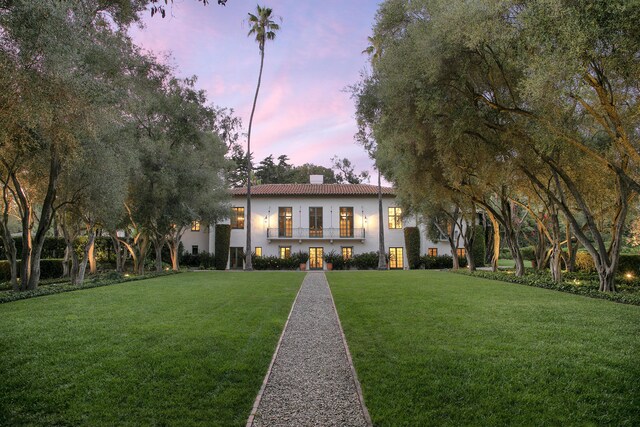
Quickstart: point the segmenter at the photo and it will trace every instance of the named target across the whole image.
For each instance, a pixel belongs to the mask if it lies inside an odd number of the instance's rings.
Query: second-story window
[[[191,231],[197,232],[200,231],[201,227],[200,222],[198,221],[193,221],[191,225]]]
[[[309,237],[323,237],[323,207],[309,207]]]
[[[354,237],[354,228],[353,207],[340,207],[340,237]]]
[[[244,207],[232,207],[230,221],[231,229],[244,229],[244,224],[245,218],[244,211]]]
[[[402,229],[402,212],[401,208],[397,207],[389,207],[388,212],[388,219],[389,229]]]
[[[278,237],[292,237],[292,207],[279,207],[278,222]]]

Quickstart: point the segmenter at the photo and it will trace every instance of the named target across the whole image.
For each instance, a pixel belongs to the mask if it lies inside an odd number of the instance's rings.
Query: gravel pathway
[[[251,413],[247,426],[369,426],[371,421],[361,400],[357,382],[325,275],[320,272],[309,272],[306,276],[293,308],[263,390],[256,400],[257,410]]]

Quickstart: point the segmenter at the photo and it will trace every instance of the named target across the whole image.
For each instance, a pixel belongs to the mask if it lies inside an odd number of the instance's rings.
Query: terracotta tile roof
[[[260,197],[273,196],[377,196],[379,188],[375,185],[361,184],[263,184],[251,186],[251,192],[252,196]],[[246,187],[229,189],[232,196],[241,196],[246,195]],[[388,187],[382,187],[382,196],[395,196],[395,189]]]

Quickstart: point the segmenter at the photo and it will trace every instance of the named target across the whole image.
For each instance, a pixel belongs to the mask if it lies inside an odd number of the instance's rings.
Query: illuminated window
[[[291,247],[289,246],[283,246],[279,248],[280,256],[281,259],[286,259],[290,257],[291,255]]]
[[[309,237],[323,237],[323,207],[309,207]]]
[[[191,225],[191,231],[198,232],[196,231],[200,231],[201,227],[200,222],[198,221],[193,221]]]
[[[464,248],[458,248],[457,251],[457,256],[460,258],[467,256]]]
[[[403,269],[403,247],[396,247],[394,248],[390,248],[389,261],[389,269]]]
[[[401,208],[397,207],[390,207],[388,210],[389,225],[389,229],[402,229],[402,212]]]
[[[278,222],[278,237],[292,237],[292,207],[279,207]]]
[[[255,247],[255,254],[257,257],[261,257],[262,255],[262,247]]]
[[[230,222],[231,224],[231,229],[244,229],[244,222],[245,218],[244,211],[244,207],[232,207]]]
[[[438,249],[436,248],[428,248],[428,253],[427,251],[428,256],[432,256],[433,257],[438,256]]]
[[[340,237],[354,237],[354,226],[353,207],[340,207]]]
[[[353,247],[342,247],[342,256],[344,260],[349,260],[352,258],[353,252]]]

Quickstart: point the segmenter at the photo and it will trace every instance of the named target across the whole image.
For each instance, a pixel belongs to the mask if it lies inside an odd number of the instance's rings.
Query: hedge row
[[[214,254],[204,251],[194,255],[187,252],[182,253],[180,257],[180,267],[191,267],[196,268],[209,269],[214,268],[216,264],[216,260]]]
[[[450,255],[432,256],[425,255],[420,257],[420,262],[418,268],[431,269],[449,269],[453,267],[453,259]],[[467,263],[466,257],[459,257],[459,267],[466,267]]]
[[[530,274],[520,277],[508,273],[500,272],[479,271],[471,272],[467,270],[458,270],[457,273],[471,276],[536,287],[581,295],[593,298],[599,298],[627,304],[640,305],[640,288],[636,287],[625,287],[626,292],[608,293],[600,292],[598,282],[593,280],[567,281],[566,280],[559,284],[555,283],[546,275],[534,274]]]
[[[63,259],[42,259],[40,262],[40,279],[53,279],[62,277],[63,271]],[[9,261],[3,260],[0,263],[0,282],[11,281],[11,270]],[[18,278],[20,274],[22,262],[18,260]]]
[[[86,280],[82,285],[72,285],[68,282],[60,284],[43,285],[32,291],[26,291],[16,292],[12,291],[0,292],[0,304],[19,300],[42,296],[79,290],[105,286],[115,284],[146,279],[161,276],[179,273],[172,271],[164,271],[157,273],[151,273],[140,276],[133,276],[127,277],[115,272],[111,272],[106,276],[101,278],[97,277],[91,280]]]

